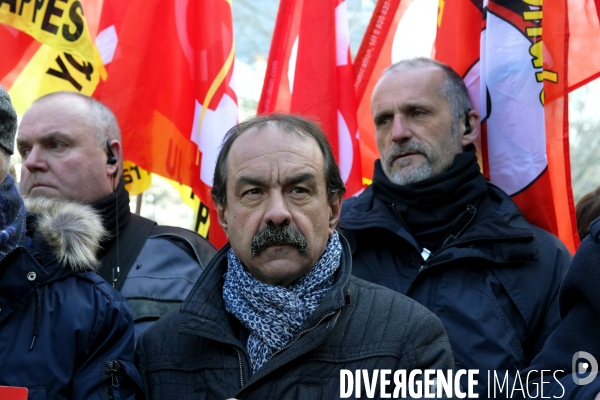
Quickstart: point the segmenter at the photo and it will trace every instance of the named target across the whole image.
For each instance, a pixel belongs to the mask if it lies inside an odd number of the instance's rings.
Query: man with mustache
[[[331,399],[341,397],[341,370],[365,370],[372,378],[374,369],[402,370],[433,369],[446,371],[454,367],[451,352],[440,320],[419,304],[398,293],[350,276],[352,262],[347,241],[335,231],[345,188],[325,135],[315,124],[295,116],[275,114],[253,118],[231,129],[225,137],[216,165],[212,195],[218,211],[219,223],[228,235],[229,243],[217,253],[184,302],[180,310],[166,315],[141,336],[137,349],[137,361],[147,399],[231,398],[246,399]],[[375,393],[380,396],[380,380]]]
[[[413,298],[438,315],[447,329],[457,368],[480,369],[479,392],[487,392],[487,370],[496,370],[503,379],[508,370],[511,386],[518,371],[527,368],[559,321],[557,299],[558,287],[572,257],[560,241],[551,234],[528,223],[507,194],[486,181],[479,169],[474,144],[480,133],[480,116],[472,107],[467,89],[461,78],[448,66],[426,58],[418,58],[399,62],[388,68],[375,86],[370,102],[381,159],[376,161],[373,184],[359,196],[345,201],[339,226],[351,244],[353,259],[353,274],[360,278],[385,286]]]

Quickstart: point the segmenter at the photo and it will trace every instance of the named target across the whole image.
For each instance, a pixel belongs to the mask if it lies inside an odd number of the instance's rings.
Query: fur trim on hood
[[[64,200],[40,197],[38,198],[24,198],[26,208],[28,212],[38,214],[36,230],[37,230],[59,262],[69,267],[75,272],[94,271],[99,268],[100,264],[96,256],[100,248],[100,241],[108,235],[103,227],[101,217],[91,206]]]

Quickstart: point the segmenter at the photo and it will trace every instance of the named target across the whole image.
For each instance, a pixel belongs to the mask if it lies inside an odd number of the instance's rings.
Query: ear
[[[221,204],[217,204],[216,208],[218,217],[218,222],[221,226],[226,234],[228,233],[227,215],[226,206]]]
[[[106,164],[106,169],[108,177],[113,177],[117,178],[122,171],[121,167],[123,162],[122,148],[121,144],[118,140],[114,139],[109,142],[110,149],[117,161],[116,163],[112,164]],[[110,157],[110,154],[107,154],[107,158]],[[108,148],[104,150],[108,153]]]
[[[335,229],[340,218],[342,206],[342,200],[341,196],[333,201],[329,204],[329,236],[333,235]]]
[[[474,110],[470,110],[467,115],[465,114],[463,123],[460,129],[461,133],[461,144],[463,148],[470,144],[475,142],[478,138],[480,134],[481,130],[481,124],[479,115],[478,111]],[[471,128],[471,132],[467,132],[467,117],[468,119],[468,123]]]

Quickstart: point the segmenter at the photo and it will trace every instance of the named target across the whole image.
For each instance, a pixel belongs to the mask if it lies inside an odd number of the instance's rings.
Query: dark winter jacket
[[[483,196],[476,206],[468,206],[456,218],[452,236],[447,237],[438,251],[425,260],[417,243],[405,227],[395,216],[390,207],[374,197],[371,186],[359,196],[346,200],[343,205],[340,227],[351,244],[353,259],[353,275],[400,292],[424,305],[441,319],[447,331],[458,369],[480,369],[479,392],[487,392],[487,370],[497,370],[503,376],[508,370],[514,378],[515,371],[525,369],[538,352],[559,321],[557,297],[559,286],[571,259],[570,253],[555,236],[528,223],[512,201],[504,192],[488,183],[488,196]]]
[[[171,312],[156,323],[141,336],[136,351],[136,360],[148,399],[224,399],[232,397],[239,399],[304,399],[311,400],[340,398],[340,370],[375,369],[448,369],[453,367],[451,352],[443,327],[438,318],[417,303],[397,293],[350,276],[351,260],[347,242],[342,240],[344,248],[340,267],[336,273],[333,287],[290,345],[270,359],[253,375],[245,348],[239,339],[241,326],[237,319],[226,311],[223,298],[223,275],[227,269],[226,253],[231,246],[225,246],[213,259],[178,312]],[[375,396],[379,399],[379,387]]]
[[[582,374],[575,374],[582,384],[590,375],[595,360],[597,372],[600,358],[600,219],[596,219],[590,226],[590,234],[582,242],[576,253],[569,270],[561,286],[559,303],[562,320],[555,331],[548,339],[542,351],[533,361],[530,368],[532,377],[539,377],[541,370],[552,370],[544,374],[544,396],[566,399],[593,399],[600,391],[600,375],[585,385],[576,384],[571,374],[587,364],[587,370],[582,368]],[[530,397],[536,396],[535,383],[531,388]],[[579,352],[585,352],[589,355],[574,356]]]
[[[28,204],[28,210],[34,210],[39,215],[27,215],[27,240],[0,261],[0,386],[16,386],[29,388],[28,400],[53,399],[91,400],[98,399],[132,399],[139,388],[139,376],[133,364],[134,352],[132,315],[123,297],[92,270],[96,263],[94,255],[103,231],[99,218],[88,208],[70,203],[40,199]]]
[[[195,232],[183,228],[168,226],[159,226],[153,221],[130,212],[129,195],[125,187],[125,180],[121,179],[116,191],[91,205],[101,214],[105,228],[110,232],[110,236],[101,243],[103,248],[99,255],[101,265],[99,274],[114,285],[127,300],[133,314],[135,326],[135,341],[151,325],[170,310],[178,307],[185,298],[209,261],[217,251],[210,243]],[[115,270],[119,265],[119,273]]]

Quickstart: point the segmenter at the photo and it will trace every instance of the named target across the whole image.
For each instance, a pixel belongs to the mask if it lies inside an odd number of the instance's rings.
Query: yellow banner
[[[181,184],[175,181],[164,178],[166,180],[179,192],[183,202],[194,210],[195,216],[195,221],[194,230],[203,237],[207,239],[210,226],[209,208],[200,201],[199,197],[195,195],[190,187]]]
[[[18,114],[22,115],[36,99],[46,94],[62,90],[76,91],[86,95],[92,95],[100,79],[100,73],[97,67],[90,63],[68,53],[63,52],[47,45],[42,45],[25,67],[14,82],[9,91],[14,107]]]
[[[152,177],[151,173],[143,169],[137,165],[129,161],[124,160],[123,165],[123,177],[125,181],[125,187],[128,191],[131,196],[136,196],[148,189],[152,183]]]
[[[11,26],[28,34],[40,42],[89,62],[95,62],[95,55],[86,20],[84,17],[81,2],[77,0],[0,0],[0,22]]]

